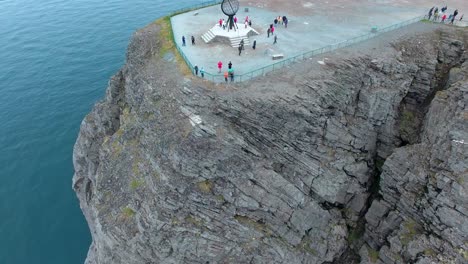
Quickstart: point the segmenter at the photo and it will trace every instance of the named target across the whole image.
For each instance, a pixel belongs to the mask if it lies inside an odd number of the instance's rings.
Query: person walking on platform
[[[458,9],[456,9],[453,14],[454,19],[458,14]]]
[[[195,40],[194,36],[191,36],[191,39],[192,45],[195,45]]]
[[[252,48],[255,50],[256,48],[256,40],[254,40]]]
[[[274,40],[273,44],[276,44],[277,42],[277,35],[274,36]]]
[[[445,23],[445,18],[446,20],[447,16],[446,14],[443,14],[441,22],[444,23]]]
[[[222,65],[223,65],[221,61],[219,61],[217,65],[219,71],[217,72],[220,73],[221,73]]]
[[[268,28],[267,33],[267,34],[268,39],[271,32],[271,28]]]
[[[232,67],[232,63],[230,60],[228,64],[228,69],[231,69]]]
[[[224,77],[226,84],[228,81],[228,72],[226,72],[228,71],[224,72]]]
[[[239,57],[241,55],[242,49],[243,48],[240,44],[238,48],[239,53]]]
[[[182,46],[186,46],[186,43],[185,36],[182,36]]]
[[[463,14],[462,16],[461,16],[459,21],[463,21],[462,20],[464,16]]]
[[[200,72],[202,78],[204,78],[204,74],[205,72],[203,67],[201,67]]]
[[[199,69],[197,65],[194,66],[195,74],[197,77],[198,75],[198,71]]]

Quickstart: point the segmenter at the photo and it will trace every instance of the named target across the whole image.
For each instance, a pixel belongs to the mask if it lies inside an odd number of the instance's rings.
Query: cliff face
[[[468,141],[468,85],[465,47],[468,43],[468,32],[449,29],[401,39],[376,51],[329,59],[326,66],[305,62],[247,83],[232,86],[216,85],[180,75],[177,64],[170,56],[160,56],[159,26],[153,24],[136,33],[129,47],[126,64],[110,81],[106,96],[83,121],[74,152],[75,175],[72,182],[94,238],[86,263],[337,263],[368,262],[397,263],[443,261],[466,262],[468,257],[467,169]]]

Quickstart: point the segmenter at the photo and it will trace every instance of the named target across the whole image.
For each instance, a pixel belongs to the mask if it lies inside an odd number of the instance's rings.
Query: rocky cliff
[[[323,66],[310,60],[243,84],[216,85],[181,74],[178,63],[161,49],[160,26],[152,24],[136,33],[129,47],[126,64],[111,80],[104,100],[98,103],[83,122],[74,150],[75,173],[73,185],[91,230],[93,240],[86,263],[408,263],[466,263],[468,259],[468,78],[468,56],[464,49],[468,44],[468,32],[447,27],[427,31],[418,35],[401,37],[377,48],[357,53],[352,49],[330,57]]]

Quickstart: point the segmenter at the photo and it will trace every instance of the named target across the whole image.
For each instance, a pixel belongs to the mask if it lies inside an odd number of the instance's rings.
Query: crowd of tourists
[[[449,22],[449,24],[454,24],[455,20],[462,21],[464,15],[462,15],[458,18],[456,17],[460,14],[459,13],[458,9],[456,9],[451,13],[447,12],[447,6],[445,6],[439,9],[438,7],[433,6],[429,11],[427,16],[428,20],[431,20],[435,22],[439,22],[444,23]]]
[[[273,44],[277,44],[278,39],[277,34],[275,34],[276,27],[283,25],[286,29],[289,23],[287,16],[279,16],[274,18],[273,23],[268,26],[267,33],[267,38],[269,38],[271,34],[273,38]],[[226,83],[234,81],[234,69],[231,61],[229,61],[227,70],[224,72],[223,76]],[[193,68],[195,75],[204,78],[206,73],[203,67],[199,68],[196,64]],[[217,22],[218,26],[223,28],[223,30],[229,30],[228,22],[225,19],[221,18]],[[246,16],[244,20],[244,25],[246,29],[252,26],[252,21],[250,17]],[[239,44],[238,48],[239,56],[241,56],[243,50],[245,50],[244,44],[244,40],[242,39]],[[238,29],[238,18],[233,16],[233,24],[234,30]],[[223,68],[223,63],[220,61],[217,63],[218,73],[221,73]],[[182,35],[182,46],[186,46],[186,37]],[[192,45],[195,45],[195,37],[191,35],[190,40]],[[257,42],[255,39],[253,42],[252,49],[255,50],[256,48]]]

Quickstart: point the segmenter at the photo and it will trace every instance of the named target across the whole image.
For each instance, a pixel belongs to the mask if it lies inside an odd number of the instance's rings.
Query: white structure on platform
[[[249,26],[246,28],[244,24],[236,24],[238,28],[228,30],[227,26],[225,29],[217,24],[207,32],[202,35],[202,39],[207,43],[215,41],[224,42],[229,41],[230,45],[235,48],[239,47],[241,41],[244,40],[244,46],[250,45],[249,37],[255,35],[260,35],[256,30]]]

